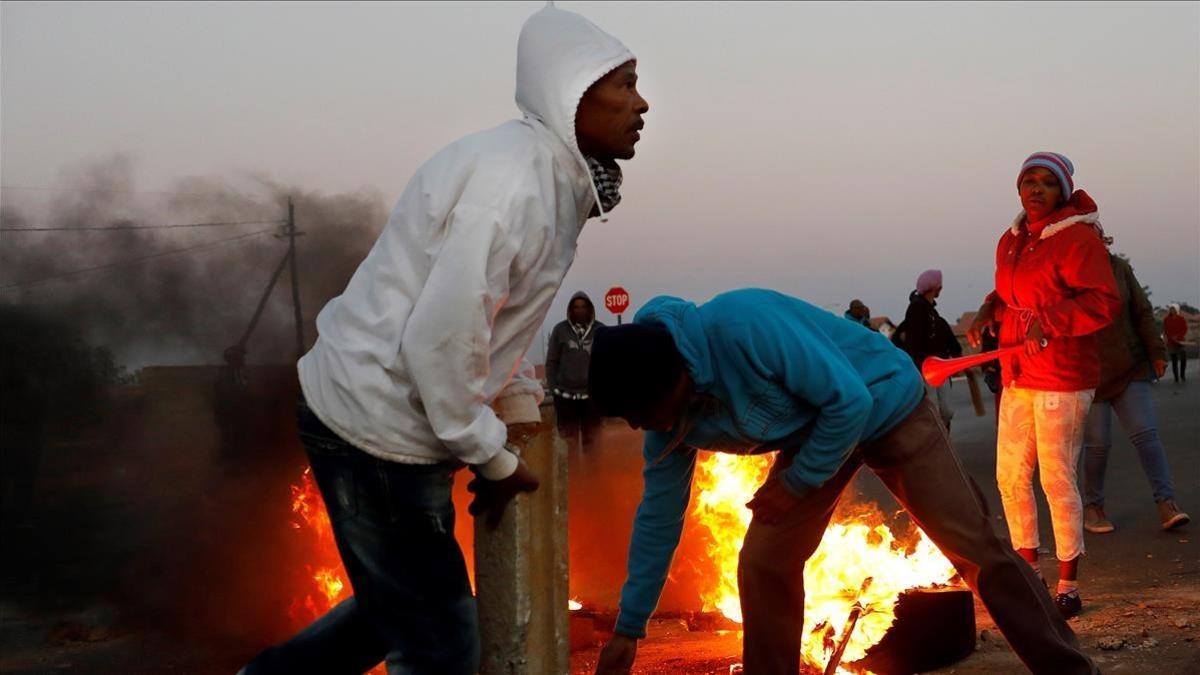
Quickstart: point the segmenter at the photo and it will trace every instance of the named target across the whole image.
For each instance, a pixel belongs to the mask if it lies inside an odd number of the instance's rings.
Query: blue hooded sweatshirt
[[[635,315],[635,322],[661,325],[669,330],[693,380],[696,394],[682,427],[666,432],[646,432],[644,448],[644,493],[636,514],[629,554],[627,579],[622,591],[617,632],[644,638],[646,625],[657,604],[682,531],[698,449],[747,454],[784,450],[796,453],[792,465],[780,475],[787,487],[801,497],[833,476],[857,445],[882,437],[916,409],[924,395],[924,384],[911,359],[882,335],[798,299],[770,290],[746,289],[721,294],[702,306],[664,295],[651,300]]]

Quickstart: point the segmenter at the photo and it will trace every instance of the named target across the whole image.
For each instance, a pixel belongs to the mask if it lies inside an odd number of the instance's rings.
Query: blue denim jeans
[[[1085,426],[1084,445],[1084,504],[1091,506],[1104,506],[1103,488],[1108,455],[1112,442],[1112,414],[1115,412],[1136,451],[1156,502],[1175,498],[1164,448],[1158,433],[1157,424],[1151,396],[1151,383],[1144,380],[1131,381],[1121,394],[1110,401],[1093,403]]]
[[[389,675],[472,674],[478,671],[480,654],[477,611],[461,549],[454,537],[455,514],[451,496],[454,473],[462,465],[449,463],[426,465],[402,464],[378,459],[348,444],[326,428],[301,399],[298,405],[298,429],[331,520],[333,533],[354,594],[285,643],[263,651],[246,668],[247,675],[283,673],[323,675],[362,674],[384,660]]]

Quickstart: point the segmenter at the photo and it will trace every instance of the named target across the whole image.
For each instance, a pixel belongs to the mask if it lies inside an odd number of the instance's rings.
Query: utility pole
[[[289,249],[288,256],[290,260],[292,298],[293,302],[296,337],[296,356],[297,360],[303,356],[305,349],[303,326],[298,277],[298,269],[296,249],[296,232],[293,201],[289,195],[288,202],[288,217],[286,231],[289,241]]]

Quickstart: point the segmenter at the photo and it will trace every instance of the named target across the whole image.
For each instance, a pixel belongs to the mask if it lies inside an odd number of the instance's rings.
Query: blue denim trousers
[[[1110,401],[1093,403],[1085,425],[1084,444],[1084,504],[1090,506],[1104,506],[1104,481],[1108,456],[1112,443],[1112,418],[1114,411],[1135,449],[1156,502],[1175,498],[1164,447],[1158,433],[1156,416],[1154,411],[1149,380],[1131,381],[1121,394]]]
[[[301,399],[298,405],[298,429],[331,521],[334,538],[354,593],[284,644],[263,650],[246,668],[246,674],[360,674],[385,661],[388,675],[471,674],[478,672],[480,653],[477,612],[462,552],[454,536],[455,513],[451,497],[453,475],[461,464],[412,465],[381,460],[352,446],[325,426]]]

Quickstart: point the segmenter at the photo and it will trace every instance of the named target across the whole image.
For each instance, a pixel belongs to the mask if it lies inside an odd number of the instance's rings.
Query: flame
[[[572,597],[568,602],[568,607],[569,611],[574,611],[581,610],[583,607],[582,603]]]
[[[719,611],[731,620],[741,623],[742,618],[737,583],[737,561],[752,514],[745,506],[767,475],[771,464],[770,457],[765,455],[742,456],[724,453],[709,453],[698,461],[694,481],[696,495],[693,516],[709,533],[711,540],[706,547],[709,558],[716,564],[717,572],[713,587],[701,593],[705,611]]]
[[[895,621],[894,610],[900,595],[906,590],[948,584],[957,576],[955,568],[919,529],[913,546],[901,546],[887,525],[872,526],[860,518],[829,525],[818,548],[805,567],[805,617],[803,651],[804,661],[821,670],[827,664],[856,601],[865,608],[852,633],[842,659],[845,664],[862,658],[870,647],[879,642]],[[701,592],[705,611],[717,610],[730,619],[740,623],[742,619],[737,588],[738,554],[752,515],[745,505],[769,473],[769,457],[713,453],[700,456],[695,477],[697,492],[692,515],[712,538],[706,550],[717,571],[710,587]]]
[[[311,468],[306,467],[301,476],[299,484],[290,485],[291,507],[294,518],[290,523],[291,528],[306,539],[306,550],[311,557],[309,562],[304,563],[304,568],[311,583],[293,598],[288,611],[289,616],[297,628],[304,626],[324,614],[335,605],[351,595],[351,589],[336,546],[329,517],[318,488],[311,474]],[[368,672],[372,675],[386,675],[386,666],[381,663]]]
[[[350,595],[350,588],[337,551],[328,514],[309,468],[305,468],[298,485],[290,486],[292,502],[291,507],[294,518],[289,525],[308,541],[307,550],[311,552],[311,560],[304,564],[306,574],[313,583],[293,599],[288,615],[298,624],[305,624],[322,615],[335,605]]]

